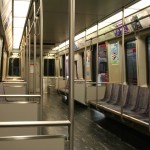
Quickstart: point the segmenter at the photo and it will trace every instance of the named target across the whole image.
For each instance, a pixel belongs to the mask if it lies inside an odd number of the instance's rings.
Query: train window
[[[65,79],[65,55],[63,55],[62,58],[62,75]]]
[[[2,60],[3,50],[3,39],[0,38],[0,82],[2,78],[2,69],[3,63],[2,65],[3,59]]]
[[[92,81],[95,82],[96,82],[96,50],[97,46],[96,45],[92,45],[92,50],[91,48],[92,54]]]
[[[136,41],[134,40],[135,41],[130,41],[125,44],[126,61],[126,79],[128,84],[132,84],[137,85],[137,74],[136,59]]]
[[[85,73],[86,77],[86,80],[89,80],[90,82],[91,78],[91,59],[92,61],[91,56],[91,50],[87,50],[86,53],[86,75]]]
[[[147,78],[148,82],[147,80],[148,84],[150,84],[150,37],[148,37],[146,42],[147,48],[147,68],[148,66],[147,73]]]
[[[108,82],[108,66],[107,68],[108,64],[107,53],[107,48],[105,43],[101,44],[99,44],[98,51],[98,83],[104,82]]]
[[[77,65],[78,63],[76,59],[74,62],[74,75],[75,79],[78,79],[79,78],[78,73],[78,67],[77,69],[78,66]]]
[[[9,64],[8,75],[11,76],[20,76],[20,58],[9,58]]]
[[[60,76],[64,75],[62,73],[62,57],[60,57],[59,62],[60,75]]]
[[[55,76],[55,59],[44,59],[44,76]]]
[[[85,77],[85,73],[84,60],[84,52],[82,52],[82,70],[83,80]]]
[[[70,56],[66,55],[65,68],[65,73],[66,77],[69,77],[69,57]]]

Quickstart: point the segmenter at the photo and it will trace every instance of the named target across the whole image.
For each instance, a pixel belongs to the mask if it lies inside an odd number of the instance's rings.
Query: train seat
[[[123,105],[124,109],[131,110],[135,110],[137,106],[138,102],[137,96],[138,96],[139,87],[134,85],[129,85],[129,89],[127,99],[125,106],[124,107]]]
[[[38,121],[39,117],[39,103],[35,102],[26,102],[18,101],[16,102],[9,102],[0,104],[0,122],[5,122],[10,121],[8,122],[19,121]],[[38,133],[38,127],[29,127],[31,128],[25,127],[17,127],[15,128],[9,127],[7,128],[0,128],[0,136],[11,136],[28,135],[37,135]]]
[[[65,87],[59,89],[59,92],[66,95],[67,94],[69,94],[69,80],[67,80],[66,83]]]
[[[127,85],[122,85],[124,86],[120,89],[118,101],[115,103],[114,104],[114,105],[119,106],[125,106],[125,105],[127,101],[128,94],[129,86]],[[122,92],[123,92],[123,93],[122,94]]]
[[[107,102],[113,104],[117,103],[119,97],[120,87],[121,89],[121,84],[113,84],[111,97],[109,101]]]
[[[106,85],[106,89],[105,93],[104,98],[100,100],[100,104],[102,102],[106,102],[110,101],[112,93],[113,84],[111,83],[107,83]]]
[[[124,111],[124,113],[136,118],[141,120],[146,121],[148,122],[149,102],[149,89],[145,87],[140,87],[139,90],[137,100],[138,102],[136,107],[135,110],[131,111],[127,110]]]
[[[121,84],[113,84],[112,86],[111,97],[110,95],[111,98],[106,101],[102,101],[101,104],[108,107],[113,107],[113,104],[117,103],[119,97],[120,87],[121,89]]]
[[[105,106],[106,106],[117,111],[120,111],[121,110],[121,106],[125,106],[127,99],[128,95],[128,91],[129,87],[128,85],[123,85],[123,90],[122,92],[121,84],[120,86],[120,90],[117,92],[119,92],[118,97],[116,101],[117,102],[115,102],[111,104],[105,104]],[[123,92],[123,96],[122,93]]]

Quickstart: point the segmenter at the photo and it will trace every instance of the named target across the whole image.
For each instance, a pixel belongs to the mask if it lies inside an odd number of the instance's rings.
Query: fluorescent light
[[[148,0],[142,0],[140,1],[135,4],[131,6],[126,9],[125,8],[125,12],[124,16],[126,17],[140,10],[141,9],[142,9],[150,5],[150,1]]]
[[[50,53],[49,52],[48,56],[54,56],[54,54]]]
[[[14,17],[26,17],[27,15],[27,11],[29,7],[29,1],[14,1]]]
[[[22,27],[23,29],[25,22],[26,18],[14,18],[14,27]]]
[[[69,45],[69,40],[67,40],[66,43],[66,45]]]
[[[29,8],[30,0],[14,0],[14,14],[13,12],[14,17],[13,28],[14,26],[13,31],[13,48],[18,49],[19,47],[22,35],[24,26],[25,25],[25,21],[27,16],[27,13]]]
[[[142,0],[129,7],[129,9],[134,9],[139,10],[144,8],[150,5],[150,1],[148,0]]]
[[[22,35],[23,32],[23,28],[13,28],[13,34],[16,35]]]
[[[94,25],[94,26],[86,30],[86,35],[88,35],[96,31],[97,31],[97,25]]]
[[[60,43],[59,48],[65,47],[66,46],[66,42],[65,42],[61,44]]]
[[[59,46],[56,47],[51,50],[58,50],[59,48]]]
[[[102,22],[101,21],[98,25],[98,29],[100,29],[108,25],[121,19],[122,19],[122,11],[110,17]]]
[[[19,47],[19,43],[17,41],[17,44],[14,40],[13,45],[13,49],[18,49]]]
[[[75,36],[75,41],[84,37],[85,37],[85,31]]]

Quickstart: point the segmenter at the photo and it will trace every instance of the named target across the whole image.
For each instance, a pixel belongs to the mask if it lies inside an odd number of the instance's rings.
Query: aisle
[[[74,150],[134,150],[134,148],[127,144],[122,141],[121,139],[114,135],[109,132],[96,123],[96,122],[100,122],[105,119],[103,114],[93,110],[90,110],[89,108],[78,103],[75,103],[75,119],[74,146]],[[45,94],[44,97],[44,112],[43,119],[46,120],[62,120],[67,119],[68,105],[62,102],[61,97],[56,93],[51,93],[51,95]],[[67,134],[67,127],[49,127],[44,129],[44,134]],[[66,148],[67,150],[67,145]]]

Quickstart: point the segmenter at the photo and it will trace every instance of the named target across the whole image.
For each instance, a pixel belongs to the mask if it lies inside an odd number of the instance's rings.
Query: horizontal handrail
[[[41,95],[22,95],[24,94],[20,95],[14,95],[10,94],[12,95],[0,95],[0,97],[13,97],[17,98],[15,97],[19,98],[28,97],[28,98],[33,97],[41,97]]]
[[[17,81],[12,82],[8,81],[9,82],[3,82],[3,84],[27,84],[27,82],[15,82]]]
[[[0,128],[15,127],[32,127],[47,126],[68,126],[72,123],[68,120],[63,120],[61,121],[22,121],[8,122],[0,122]]]
[[[67,139],[65,135],[29,135],[25,136],[6,136],[0,137],[0,141],[9,141],[24,140],[29,140],[36,139],[34,140],[39,139],[54,138],[63,138]]]

